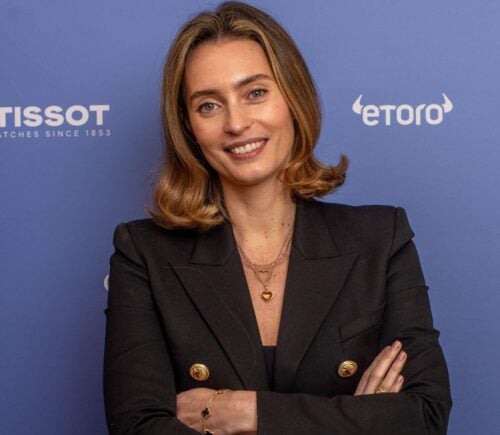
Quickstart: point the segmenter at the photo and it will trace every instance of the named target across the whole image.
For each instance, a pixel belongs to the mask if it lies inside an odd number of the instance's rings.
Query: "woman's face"
[[[257,42],[245,39],[223,39],[219,41],[203,43],[192,51],[187,60],[184,79],[185,98],[190,128],[206,159],[219,175],[222,185],[247,186],[258,184],[271,180],[277,180],[277,175],[290,158],[294,139],[293,120],[288,106],[277,85],[263,49]]]

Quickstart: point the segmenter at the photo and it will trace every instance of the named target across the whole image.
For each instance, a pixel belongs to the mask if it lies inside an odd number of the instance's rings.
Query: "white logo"
[[[403,126],[414,125],[420,126],[424,123],[431,125],[437,125],[443,122],[444,114],[450,112],[453,108],[453,104],[443,92],[444,104],[421,104],[415,107],[408,104],[403,104],[398,106],[385,104],[377,106],[372,104],[366,105],[361,105],[362,94],[357,98],[352,107],[354,113],[362,116],[363,123],[368,126],[374,126],[382,122],[389,127],[393,121]]]
[[[0,139],[18,139],[43,137],[47,138],[92,137],[105,137],[111,135],[111,130],[105,127],[105,114],[110,111],[110,105],[106,104],[92,105],[80,105],[76,104],[65,108],[55,105],[50,105],[45,107],[33,106],[19,107],[21,106],[0,107]]]
[[[48,126],[55,127],[61,126],[65,122],[72,126],[81,126],[89,122],[91,113],[97,126],[102,126],[104,122],[104,112],[109,111],[110,105],[91,105],[87,107],[80,105],[74,105],[69,107],[65,110],[59,106],[51,105],[43,109],[37,106],[17,107],[0,107],[0,128],[6,128],[8,123],[13,123],[13,127],[38,127],[44,124]]]

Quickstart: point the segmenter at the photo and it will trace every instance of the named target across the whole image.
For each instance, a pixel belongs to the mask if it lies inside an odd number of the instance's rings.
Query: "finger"
[[[399,375],[396,379],[392,386],[388,392],[393,393],[398,393],[402,390],[404,379],[405,378],[401,375]]]
[[[355,395],[365,394],[365,390],[371,373],[374,368],[377,367],[380,362],[386,355],[390,350],[391,346],[386,346],[376,357],[365,371],[362,376],[355,392]]]
[[[400,351],[396,359],[392,364],[389,369],[385,377],[376,389],[380,388],[384,392],[389,392],[401,373],[404,366],[407,360],[407,355],[405,351]]]
[[[382,357],[374,368],[370,372],[368,380],[364,390],[364,394],[373,394],[378,386],[379,387],[381,383],[387,374],[391,366],[396,359],[402,346],[400,341],[395,341],[390,348]]]
[[[374,367],[376,367],[379,361],[384,357],[385,353],[389,351],[390,347],[391,346],[386,346],[376,357],[372,362],[369,367],[365,370],[358,384],[355,392],[354,395],[358,395],[363,394],[366,387],[367,381],[368,383],[369,376]]]
[[[371,372],[379,363],[385,356],[386,353],[390,350],[390,346],[386,346],[376,357],[365,371],[362,376],[355,391],[355,395],[365,394],[366,385],[367,385]]]

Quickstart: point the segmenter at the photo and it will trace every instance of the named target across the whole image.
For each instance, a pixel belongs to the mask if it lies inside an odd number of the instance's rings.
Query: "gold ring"
[[[375,394],[386,393],[387,391],[380,386],[375,390]]]

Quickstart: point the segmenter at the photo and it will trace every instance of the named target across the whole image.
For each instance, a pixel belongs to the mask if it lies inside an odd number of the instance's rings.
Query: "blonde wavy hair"
[[[319,136],[321,125],[321,114],[318,96],[308,68],[295,43],[281,25],[276,22],[271,16],[256,8],[240,2],[229,1],[221,4],[214,11],[202,12],[186,23],[180,30],[171,46],[164,66],[162,98],[163,125],[166,150],[165,160],[155,186],[153,194],[153,210],[148,210],[155,222],[166,228],[185,228],[206,231],[219,224],[228,217],[218,176],[205,159],[186,122],[187,114],[184,98],[183,80],[186,62],[190,52],[202,43],[227,38],[250,39],[259,43],[265,52],[278,86],[289,106],[294,120],[295,136],[291,159],[280,175],[280,179],[291,191],[295,198],[308,198],[324,196],[343,184],[349,160],[342,154],[337,166],[322,163],[314,157],[313,151]]]

